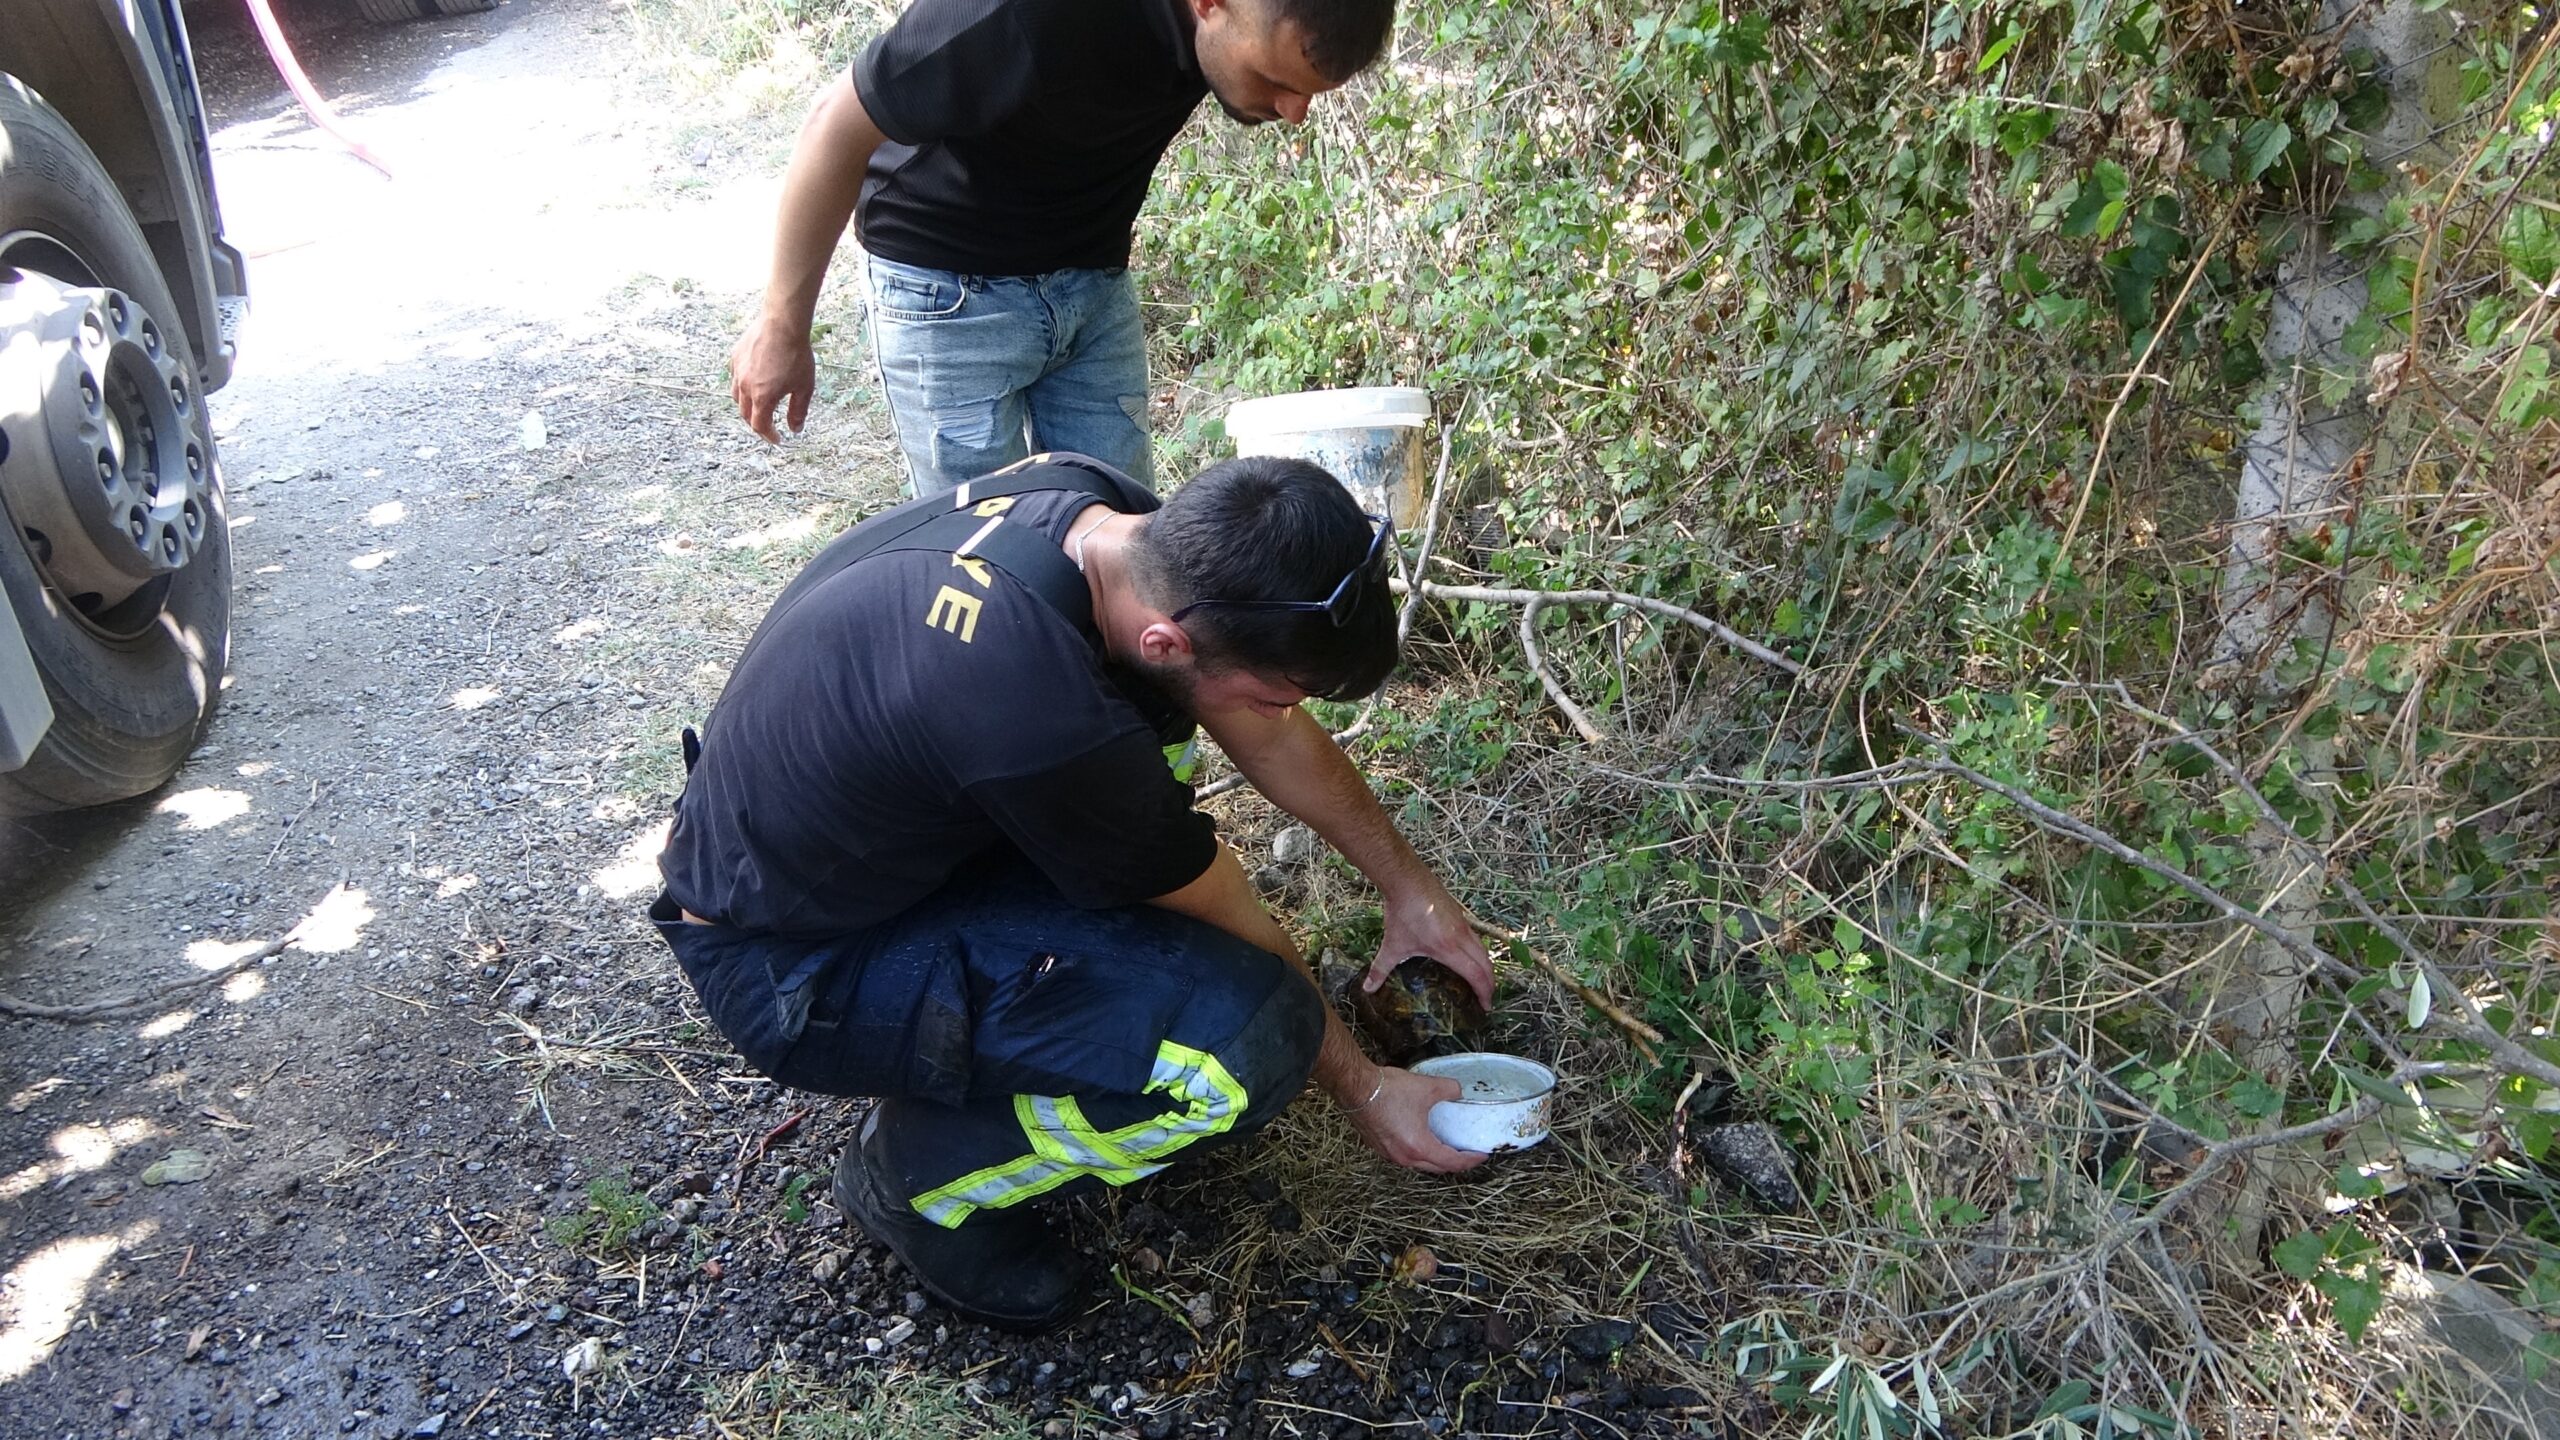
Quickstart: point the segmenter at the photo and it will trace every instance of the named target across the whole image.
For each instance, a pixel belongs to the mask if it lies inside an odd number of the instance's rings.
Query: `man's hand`
[[[1488,1010],[1492,1007],[1492,978],[1488,953],[1465,911],[1436,879],[1425,872],[1421,879],[1397,895],[1384,899],[1381,949],[1362,982],[1364,991],[1376,991],[1399,964],[1414,956],[1427,956],[1462,978]]]
[[[1422,1075],[1390,1067],[1379,1067],[1381,1086],[1374,1099],[1355,1111],[1346,1111],[1346,1117],[1373,1150],[1401,1167],[1432,1173],[1456,1173],[1476,1167],[1488,1157],[1483,1153],[1457,1150],[1440,1141],[1428,1128],[1427,1117],[1432,1104],[1460,1099],[1462,1088],[1455,1080]]]
[[[730,357],[733,397],[746,424],[769,443],[781,443],[773,415],[777,406],[788,403],[784,414],[791,432],[803,430],[814,392],[816,376],[814,350],[808,331],[767,316],[754,321],[733,348]]]
[[[871,121],[848,72],[825,90],[805,121],[784,176],[775,227],[772,272],[760,314],[730,353],[734,399],[744,422],[768,443],[781,442],[773,411],[783,405],[790,430],[802,431],[815,389],[815,362],[810,332],[829,262],[854,212],[870,157],[885,138]]]

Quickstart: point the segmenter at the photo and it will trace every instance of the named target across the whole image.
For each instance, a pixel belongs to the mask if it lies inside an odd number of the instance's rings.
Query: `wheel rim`
[[[107,638],[133,638],[153,626],[171,578],[195,558],[213,521],[212,471],[197,412],[198,398],[170,331],[127,292],[47,272],[77,269],[68,252],[42,236],[0,235],[0,334],[14,337],[0,351],[0,484],[21,544],[77,623]],[[36,259],[57,259],[46,271],[31,267]]]

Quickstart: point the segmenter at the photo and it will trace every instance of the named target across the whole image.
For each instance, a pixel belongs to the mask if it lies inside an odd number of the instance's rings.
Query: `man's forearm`
[[[1221,844],[1211,866],[1194,883],[1150,902],[1214,926],[1293,963],[1321,995],[1322,985],[1291,938],[1260,902],[1232,851]],[[1327,1093],[1345,1106],[1358,1107],[1374,1090],[1377,1068],[1360,1050],[1354,1038],[1329,1003],[1325,1006],[1326,1028],[1314,1069],[1315,1080]]]
[[[1317,721],[1303,710],[1294,710],[1265,729],[1253,725],[1240,734],[1214,734],[1229,757],[1265,797],[1312,828],[1347,859],[1385,895],[1392,899],[1418,885],[1436,883],[1430,871],[1392,822],[1358,770]]]
[[[849,77],[840,77],[811,110],[785,173],[776,224],[773,263],[764,304],[765,318],[805,333],[812,322],[828,265],[853,215],[870,157],[884,138],[872,124]]]

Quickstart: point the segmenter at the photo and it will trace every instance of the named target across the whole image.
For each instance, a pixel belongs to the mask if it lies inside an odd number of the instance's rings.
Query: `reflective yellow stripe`
[[[1163,1169],[1165,1159],[1189,1144],[1230,1130],[1249,1103],[1246,1091],[1212,1054],[1168,1041],[1161,1043],[1145,1093],[1164,1092],[1182,1106],[1114,1132],[1097,1132],[1073,1097],[1015,1096],[1014,1111],[1031,1153],[969,1173],[914,1198],[912,1207],[926,1218],[945,1227],[958,1226],[979,1208],[1004,1208],[1035,1197],[1086,1174],[1122,1186]]]

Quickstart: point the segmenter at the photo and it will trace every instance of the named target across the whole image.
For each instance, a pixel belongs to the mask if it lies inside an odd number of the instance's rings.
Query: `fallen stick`
[[[1427,598],[1503,604],[1538,605],[1615,604],[1679,620],[1742,653],[1794,675],[1802,675],[1805,666],[1746,637],[1699,612],[1661,599],[1608,590],[1580,590],[1558,591],[1451,585],[1425,580],[1414,585]],[[1390,584],[1397,589],[1407,588],[1406,583],[1397,579]]]
[[[1604,738],[1587,714],[1569,695],[1547,667],[1536,640],[1536,625],[1538,617],[1550,600],[1546,595],[1536,595],[1524,605],[1519,630],[1519,637],[1525,659],[1552,701],[1586,743],[1596,745],[1604,744]]]
[[[1523,936],[1470,916],[1471,926],[1483,936],[1508,942],[1515,956],[1523,956],[1555,982],[1571,991],[1587,1005],[1613,1022],[1625,1033],[1648,1063],[1659,1063],[1661,1057],[1655,1047],[1666,1042],[1662,1033],[1596,990],[1565,971],[1554,962],[1528,945]]]
[[[300,938],[307,919],[284,934],[203,973],[117,999],[83,1004],[50,1005],[0,993],[0,1016],[68,1023],[83,1023],[158,1004],[176,996],[212,985],[276,955]],[[311,913],[318,914],[328,904],[326,897]],[[332,897],[344,888],[343,883],[329,892]]]

